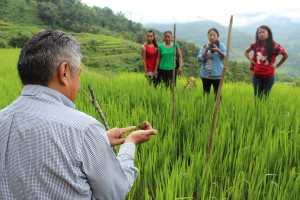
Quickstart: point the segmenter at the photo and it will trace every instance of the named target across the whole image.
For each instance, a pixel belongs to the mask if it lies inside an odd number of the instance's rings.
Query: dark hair
[[[42,85],[47,86],[62,62],[67,62],[71,69],[73,75],[76,70],[80,65],[81,58],[80,45],[78,41],[71,36],[62,31],[50,30],[46,30],[35,35],[22,49],[19,57],[18,66],[18,72],[23,85],[30,84],[38,84]]]
[[[168,31],[166,31],[165,30],[164,35],[167,33],[169,33],[172,37],[172,33],[169,29]]]
[[[207,35],[212,31],[216,32],[219,39],[219,33],[217,29],[215,28],[211,28],[210,30],[209,28]],[[218,39],[217,39],[214,44],[217,45],[218,49],[220,47],[220,43]]]
[[[153,33],[154,39],[152,41],[156,48],[157,46],[158,48],[158,45],[155,38],[155,33],[151,30],[147,31],[146,34],[147,36],[147,33]]]
[[[256,32],[256,36],[255,41],[256,39],[255,51],[256,49],[256,45],[258,44],[262,44],[262,42],[263,41],[259,40],[258,35],[258,31],[260,28],[263,29],[267,30],[268,34],[268,37],[266,43],[267,48],[266,48],[268,60],[270,64],[271,62],[271,61],[274,55],[274,44],[272,32],[270,27],[266,25],[262,25],[258,27]]]

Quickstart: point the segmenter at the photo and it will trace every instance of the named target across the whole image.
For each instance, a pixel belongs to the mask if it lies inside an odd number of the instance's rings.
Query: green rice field
[[[81,89],[75,102],[76,108],[96,118],[101,122],[100,117],[82,91],[88,89],[88,84],[91,83],[97,99],[104,113],[110,127],[122,127],[136,125],[144,121],[149,121],[159,134],[155,136],[148,142],[137,146],[135,164],[140,169],[138,177],[126,199],[187,200],[191,199],[238,200],[296,200],[300,198],[300,88],[285,85],[275,82],[268,100],[259,100],[254,98],[253,86],[242,82],[238,83],[227,83],[223,84],[222,98],[217,117],[211,157],[209,163],[205,162],[214,105],[214,95],[203,96],[201,79],[197,79],[198,86],[194,89],[184,90],[185,77],[180,77],[176,89],[176,121],[174,126],[172,120],[172,91],[163,87],[155,88],[149,84],[142,73],[95,73],[84,66],[81,78]],[[16,65],[20,49],[0,49],[0,109],[4,108],[19,96],[22,88],[18,75]]]

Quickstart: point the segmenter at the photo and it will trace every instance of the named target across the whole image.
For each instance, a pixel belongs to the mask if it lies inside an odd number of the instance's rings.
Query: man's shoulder
[[[70,113],[69,114],[70,118],[68,118],[72,121],[77,121],[75,122],[79,121],[84,124],[99,123],[95,118],[81,111],[74,109],[70,108],[68,109]]]
[[[6,116],[6,118],[10,118],[14,116],[18,116],[24,118],[30,119],[34,119],[46,122],[59,124],[70,127],[75,128],[81,131],[85,131],[87,129],[91,126],[98,126],[103,127],[100,122],[95,119],[94,117],[90,116],[85,113],[70,107],[60,104],[54,104],[46,102],[37,101],[33,101],[23,98],[19,98],[9,106],[1,110],[0,111],[0,118]]]
[[[98,126],[103,127],[102,124],[93,117],[85,113],[75,109],[64,106],[64,108],[60,114],[59,112],[59,114],[54,111],[49,117],[49,120],[58,121],[56,122],[61,123],[65,125],[70,126],[84,132],[86,130],[90,127],[93,126]]]

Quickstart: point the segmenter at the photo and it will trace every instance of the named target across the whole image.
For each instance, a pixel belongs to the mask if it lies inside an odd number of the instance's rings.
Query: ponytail
[[[214,44],[219,48],[220,48],[220,43],[218,39],[217,39]]]
[[[156,48],[158,47],[158,45],[155,38],[154,37],[153,41],[152,41]]]

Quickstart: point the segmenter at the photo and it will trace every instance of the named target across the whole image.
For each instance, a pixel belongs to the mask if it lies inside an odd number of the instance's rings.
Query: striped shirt
[[[37,85],[25,85],[20,97],[10,105],[0,111],[0,199],[90,199],[94,198],[101,199],[123,199],[129,191],[138,174],[138,169],[134,167],[135,144],[131,143],[125,143],[120,148],[118,156],[113,153],[104,127],[95,119],[75,109],[75,105],[65,96],[55,90],[45,87]]]

